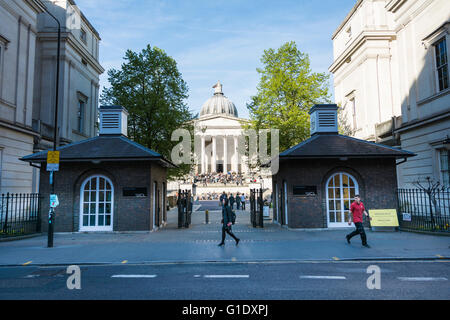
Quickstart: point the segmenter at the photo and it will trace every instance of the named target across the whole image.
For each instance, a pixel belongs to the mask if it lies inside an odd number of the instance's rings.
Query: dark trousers
[[[222,239],[221,243],[224,243],[226,235],[227,232],[235,241],[237,241],[237,237],[232,233],[231,228],[232,227],[227,227],[223,226],[222,229]]]
[[[361,222],[356,222],[355,224],[356,230],[346,236],[350,239],[354,236],[358,235],[359,234],[361,238],[363,246],[367,244],[367,240],[363,225]]]
[[[242,208],[242,210],[245,210],[245,202],[241,202]]]
[[[237,208],[238,211],[240,208],[240,202],[236,202]]]

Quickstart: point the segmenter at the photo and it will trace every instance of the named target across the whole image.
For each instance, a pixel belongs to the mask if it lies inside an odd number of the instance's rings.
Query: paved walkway
[[[69,233],[55,234],[53,248],[47,248],[47,235],[10,242],[0,242],[0,265],[46,264],[136,263],[222,261],[286,261],[321,260],[325,261],[355,259],[413,259],[424,258],[429,259],[450,258],[450,237],[402,232],[374,232],[366,230],[371,249],[362,247],[360,238],[354,237],[351,245],[346,243],[345,236],[350,230],[289,230],[267,220],[263,229],[250,227],[249,212],[237,211],[237,222],[232,231],[241,239],[239,246],[235,246],[233,239],[227,238],[225,247],[218,247],[221,235],[221,212],[217,210],[210,211],[210,224],[205,224],[205,211],[195,211],[192,216],[192,226],[187,229],[177,229],[177,210],[171,210],[168,214],[168,222],[165,227],[153,232],[133,233]]]

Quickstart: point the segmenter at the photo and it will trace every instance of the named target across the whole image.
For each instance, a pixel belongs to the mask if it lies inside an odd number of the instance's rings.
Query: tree
[[[177,67],[176,61],[159,48],[148,46],[139,53],[127,50],[120,70],[112,69],[108,70],[108,79],[111,86],[103,89],[100,100],[103,105],[121,105],[129,111],[128,124],[128,134],[131,139],[161,154],[166,158],[170,160],[171,150],[177,141],[171,142],[171,135],[174,130],[183,127],[193,131],[192,127],[185,123],[193,118],[184,100],[188,97],[188,88]],[[169,170],[169,176],[180,176],[190,171],[191,165],[184,164],[178,168]]]
[[[247,105],[250,115],[250,124],[246,127],[257,130],[275,128],[279,129],[279,140],[280,152],[285,150],[301,142],[309,137],[309,116],[308,112],[314,104],[323,103],[329,103],[328,82],[329,76],[324,73],[316,73],[312,72],[308,55],[299,51],[295,42],[287,42],[276,50],[272,49],[265,50],[261,60],[265,67],[256,69],[260,76],[260,81],[257,87],[257,94],[251,98],[251,102]]]

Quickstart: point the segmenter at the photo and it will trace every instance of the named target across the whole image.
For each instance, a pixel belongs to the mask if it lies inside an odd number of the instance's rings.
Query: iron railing
[[[181,188],[178,192],[177,204],[178,208],[178,228],[189,228],[189,227],[191,223],[191,217],[193,209],[193,201],[190,190],[181,190]]]
[[[0,201],[0,236],[11,236],[28,234],[40,232],[40,211],[41,207],[40,203],[41,197],[38,193],[25,194],[19,193],[17,194],[11,193],[1,194]]]
[[[450,233],[450,189],[441,189],[430,191],[419,189],[397,189],[398,209],[398,215],[400,228],[406,230],[441,232],[446,232]]]

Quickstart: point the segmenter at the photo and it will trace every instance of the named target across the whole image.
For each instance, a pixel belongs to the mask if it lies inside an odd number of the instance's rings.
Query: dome
[[[226,97],[224,95],[222,91],[222,86],[219,81],[218,83],[212,87],[215,89],[214,96],[208,99],[203,105],[200,114],[201,118],[203,116],[220,114],[229,116],[238,117],[238,113],[236,108],[233,102]]]

